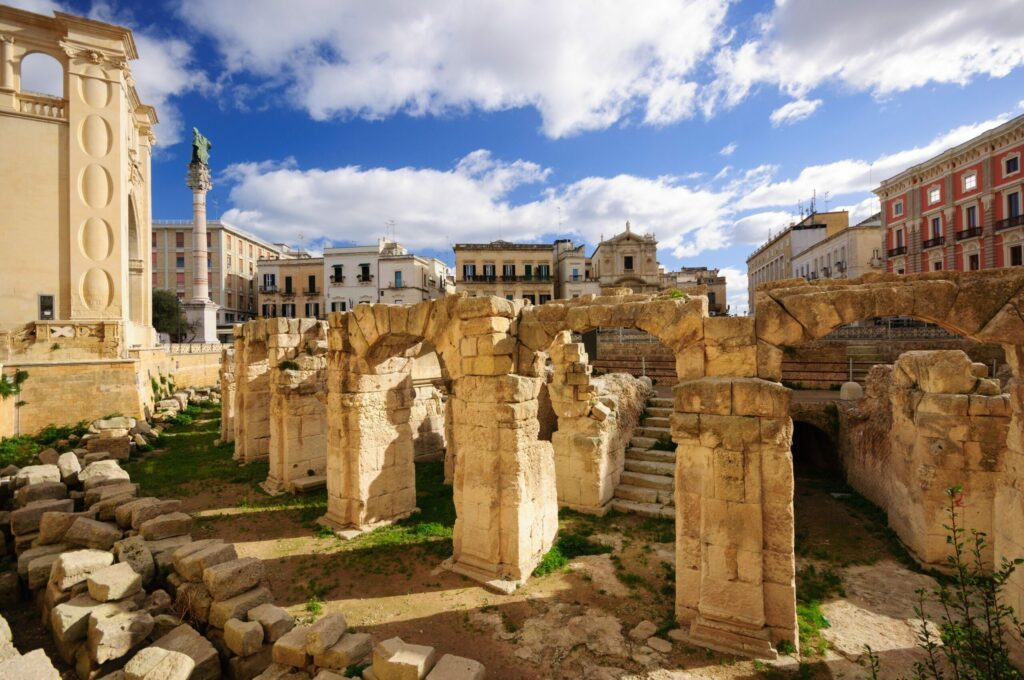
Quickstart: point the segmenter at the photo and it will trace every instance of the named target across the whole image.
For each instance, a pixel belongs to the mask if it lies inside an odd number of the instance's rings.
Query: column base
[[[498,593],[505,594],[512,594],[526,581],[514,580],[501,577],[496,574],[496,570],[492,569],[490,565],[475,565],[468,563],[464,560],[457,562],[451,557],[439,564],[439,570],[445,570],[465,576]]]
[[[194,299],[183,303],[189,325],[193,334],[193,342],[198,342],[212,344],[218,343],[217,334],[217,313],[219,306],[210,300]]]
[[[260,483],[259,487],[271,496],[283,495],[287,490],[283,484],[277,479],[268,477],[265,481]]]
[[[361,525],[356,525],[336,518],[331,515],[330,511],[316,520],[316,524],[332,529],[336,537],[346,540],[351,540],[363,534],[368,533],[381,527],[388,526],[420,512],[420,508],[415,508],[411,511],[388,519]]]
[[[694,620],[689,630],[688,641],[693,645],[739,656],[773,660],[778,658],[778,653],[771,641],[768,628],[748,629],[720,622],[711,621],[699,615]]]

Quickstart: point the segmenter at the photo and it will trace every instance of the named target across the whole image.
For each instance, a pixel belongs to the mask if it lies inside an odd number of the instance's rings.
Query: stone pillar
[[[1003,468],[997,483],[994,512],[994,558],[996,563],[1024,557],[1024,372],[1024,347],[1017,345],[1003,345],[1008,363],[1013,371],[1013,376],[1008,385],[1010,396],[1010,417]],[[1024,611],[1024,570],[1018,569],[1007,582],[1003,594],[1003,603],[1012,607],[1019,617]],[[1012,657],[1018,665],[1024,662],[1024,643],[1010,626],[1008,639]]]
[[[14,90],[14,78],[13,53],[14,37],[3,33],[0,37],[0,90],[5,90],[10,91]]]
[[[789,391],[778,384],[755,378],[711,377],[679,383],[675,388],[675,411],[671,420],[673,440],[677,443],[676,466],[676,616],[680,623],[689,625],[692,644],[747,656],[775,658],[775,645],[782,640],[798,645],[795,605],[793,482],[791,449],[792,423],[789,417]]]
[[[222,349],[220,376],[221,398],[221,417],[220,438],[223,443],[229,443],[234,442],[234,422],[236,391],[235,352],[234,347]]]
[[[269,450],[269,369],[267,352],[265,320],[254,320],[236,328],[235,352],[236,356],[236,378],[235,443],[234,460],[245,463],[266,458]]]
[[[194,297],[184,303],[189,324],[193,331],[195,342],[216,343],[217,311],[219,307],[209,299],[209,287],[207,249],[206,193],[212,188],[209,169],[204,163],[192,162],[189,166],[187,183],[193,194],[193,277],[192,284]]]

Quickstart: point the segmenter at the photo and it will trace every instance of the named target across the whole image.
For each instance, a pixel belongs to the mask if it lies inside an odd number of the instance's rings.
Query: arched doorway
[[[141,326],[149,325],[146,312],[147,307],[145,273],[145,262],[142,256],[142,248],[137,218],[137,207],[134,197],[130,195],[128,207],[127,239],[129,260],[128,295],[129,317],[130,321]]]
[[[794,421],[792,447],[794,473],[798,481],[802,477],[825,479],[841,480],[843,476],[837,445],[832,436],[816,425],[806,422]]]

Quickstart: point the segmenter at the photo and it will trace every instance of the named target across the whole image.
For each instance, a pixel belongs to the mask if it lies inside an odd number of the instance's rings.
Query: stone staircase
[[[660,442],[671,441],[669,419],[672,412],[672,398],[656,397],[648,399],[646,410],[647,417],[637,426],[625,454],[625,467],[611,503],[612,508],[618,511],[638,514],[649,517],[675,519],[674,488],[675,450],[670,451],[655,448]]]

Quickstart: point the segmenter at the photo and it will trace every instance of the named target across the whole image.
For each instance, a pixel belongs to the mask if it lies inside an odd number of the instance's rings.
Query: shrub
[[[185,426],[191,425],[193,422],[192,416],[186,413],[182,412],[175,415],[168,419],[168,423],[169,422],[174,425]]]

